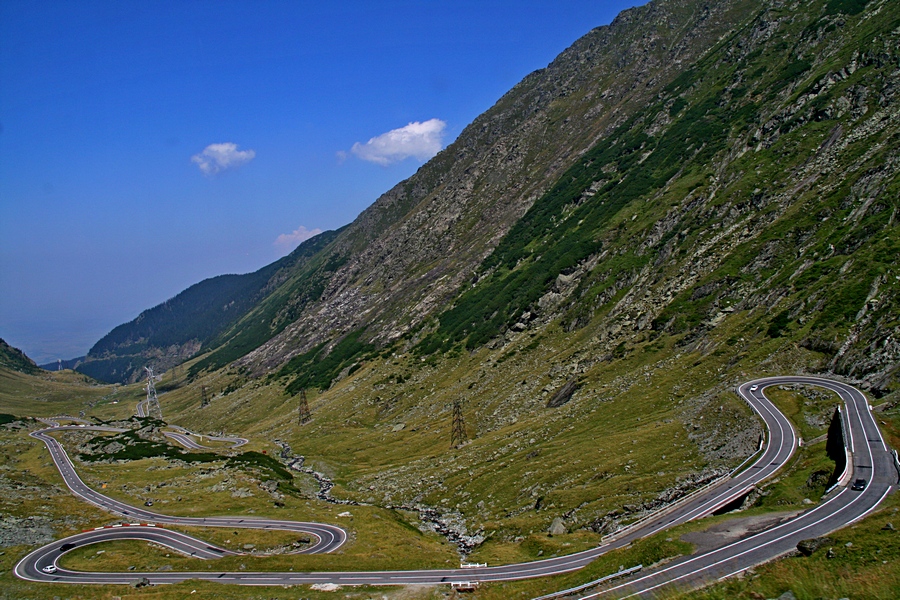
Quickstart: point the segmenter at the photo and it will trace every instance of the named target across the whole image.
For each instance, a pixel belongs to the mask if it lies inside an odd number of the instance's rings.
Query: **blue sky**
[[[316,2],[175,1],[1,1],[0,10],[0,336],[39,362],[79,356],[109,330],[208,276],[253,271],[287,253],[304,235],[345,225],[386,190],[412,173],[529,72],[539,69],[591,28],[609,23],[620,10],[640,2],[571,0]]]

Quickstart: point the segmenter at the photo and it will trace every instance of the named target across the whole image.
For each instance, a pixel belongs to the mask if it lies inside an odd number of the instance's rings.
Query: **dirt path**
[[[742,539],[791,519],[802,511],[786,511],[746,517],[737,517],[716,523],[703,531],[690,532],[681,536],[680,540],[693,544],[695,548],[694,554],[703,553],[720,547],[737,540]]]

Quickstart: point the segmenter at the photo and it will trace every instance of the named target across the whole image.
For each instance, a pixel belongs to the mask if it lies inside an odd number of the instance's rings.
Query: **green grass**
[[[290,571],[396,570],[458,567],[459,558],[446,542],[433,534],[412,533],[389,511],[364,507],[343,507],[343,511],[349,510],[353,516],[341,518],[335,516],[338,511],[331,511],[326,517],[350,530],[351,538],[339,551],[327,555],[279,554],[264,555],[266,551],[285,549],[300,538],[307,537],[300,533],[223,528],[179,528],[187,533],[215,545],[248,554],[214,560],[199,560],[168,550],[155,549],[154,545],[138,541],[95,544],[76,549],[65,558],[64,565],[78,569],[125,571],[132,565],[138,570],[155,571],[166,564],[176,571],[195,570],[216,572],[250,570]],[[278,516],[283,519],[290,508],[286,508]],[[245,548],[245,544],[254,545],[252,551]]]
[[[581,507],[566,522],[575,531],[611,510],[649,500],[678,478],[705,463],[690,440],[681,412],[685,406],[672,402],[672,390],[679,378],[665,358],[672,349],[672,341],[643,342],[622,359],[599,364],[582,376],[584,384],[569,405],[547,410],[544,388],[552,380],[539,364],[566,364],[572,361],[571,335],[558,330],[538,341],[526,335],[507,349],[448,358],[426,376],[416,373],[415,356],[372,361],[347,380],[309,399],[314,421],[302,427],[295,422],[295,403],[272,385],[252,386],[215,401],[198,416],[188,389],[172,391],[167,401],[174,411],[185,410],[176,421],[192,427],[191,418],[218,419],[245,434],[275,430],[312,464],[338,481],[334,495],[383,504],[409,504],[417,497],[424,503],[464,512],[471,527],[490,536],[482,552],[499,557],[514,554],[535,558],[538,548],[522,550],[514,538],[544,533],[554,517],[573,507]],[[463,407],[472,442],[459,450],[450,451],[450,405],[460,394],[471,399]],[[727,424],[750,415],[748,407],[727,391],[711,407],[706,422]],[[698,356],[684,356],[678,364],[697,373],[696,383],[675,393],[685,402],[718,376],[694,366]],[[650,370],[651,380],[620,395],[615,384],[643,365]],[[503,355],[502,370],[490,366]],[[255,447],[275,452],[274,446],[262,444]],[[260,422],[258,414],[272,415]],[[405,427],[394,433],[397,422]],[[726,357],[714,358],[723,365]]]
[[[124,417],[133,413],[135,405],[143,394],[138,386],[116,386],[100,384],[79,373],[68,370],[59,372],[41,372],[37,377],[0,368],[0,411],[20,416],[45,417],[67,414],[77,417],[80,411],[107,418],[114,417]]]
[[[308,388],[327,389],[344,368],[354,371],[360,361],[370,358],[376,351],[375,346],[359,341],[362,331],[355,331],[345,337],[331,349],[326,349],[323,344],[290,360],[281,368],[275,377],[293,377],[285,390],[287,394],[295,395]]]
[[[812,600],[822,598],[858,598],[891,600],[895,598],[900,585],[900,532],[883,529],[888,523],[900,523],[900,503],[897,494],[890,495],[875,513],[856,524],[829,534],[833,542],[816,551],[809,557],[798,556],[783,559],[757,567],[743,577],[716,584],[706,589],[672,597],[708,600],[726,598],[742,599],[775,598],[789,590],[800,600]],[[833,553],[833,558],[828,557],[829,548]]]
[[[102,434],[88,440],[87,444],[103,444],[118,443],[124,445],[124,448],[115,452],[83,452],[78,455],[79,459],[86,462],[107,461],[131,461],[145,458],[160,457],[174,458],[188,462],[209,462],[219,459],[218,455],[211,453],[186,452],[178,447],[162,442],[157,442],[140,437],[133,429],[111,435],[107,434]]]

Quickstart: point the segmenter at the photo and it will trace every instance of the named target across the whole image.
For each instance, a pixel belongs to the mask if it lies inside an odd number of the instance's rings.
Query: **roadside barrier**
[[[563,597],[567,595],[578,593],[591,587],[599,585],[615,578],[622,577],[638,572],[643,568],[642,564],[626,569],[624,569],[596,580],[571,588],[539,597],[532,600],[551,600]]]

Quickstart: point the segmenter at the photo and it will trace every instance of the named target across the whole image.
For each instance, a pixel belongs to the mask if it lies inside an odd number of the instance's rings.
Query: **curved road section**
[[[177,532],[142,525],[149,523],[187,526],[265,529],[293,531],[310,534],[316,538],[314,544],[298,553],[324,553],[334,551],[346,541],[347,533],[337,526],[316,523],[252,518],[220,517],[181,517],[169,516],[126,504],[97,492],[85,484],[77,474],[71,461],[61,444],[47,432],[66,430],[84,430],[122,432],[121,428],[98,426],[74,425],[48,428],[29,434],[45,443],[55,464],[69,489],[81,499],[136,523],[130,525],[101,528],[66,538],[35,550],[18,563],[15,570],[16,575],[24,579],[43,581],[75,581],[87,583],[126,583],[135,577],[117,578],[65,578],[63,569],[51,574],[44,570],[51,566],[55,567],[59,555],[77,546],[115,539],[145,539],[156,542],[188,555],[200,558],[215,558],[234,553],[210,546],[200,540]]]
[[[28,580],[73,583],[127,583],[144,576],[153,584],[176,583],[190,578],[249,585],[289,585],[319,583],[351,585],[401,585],[504,581],[553,575],[580,569],[602,554],[662,530],[708,514],[746,493],[750,488],[772,475],[790,459],[799,441],[791,424],[763,394],[765,387],[782,384],[811,384],[837,391],[847,406],[848,442],[857,474],[869,473],[869,485],[861,493],[842,488],[817,507],[777,527],[706,554],[680,559],[661,569],[585,598],[652,594],[665,585],[691,587],[731,575],[791,550],[800,539],[818,536],[855,521],[874,509],[894,485],[898,476],[863,395],[853,387],[835,381],[803,377],[776,377],[747,382],[737,390],[765,422],[769,438],[754,462],[734,476],[699,493],[691,495],[638,524],[620,532],[596,548],[566,556],[506,566],[432,570],[364,572],[209,572],[93,573],[64,570],[57,566],[58,557],[75,546],[115,539],[148,539],[197,558],[212,558],[229,553],[197,539],[160,528],[140,526],[105,528],[60,540],[32,552],[16,565],[15,575]],[[325,552],[340,546],[346,538],[342,529],[326,525],[243,519],[169,517],[134,508],[101,495],[82,484],[61,446],[43,430],[32,434],[45,442],[72,492],[90,502],[133,519],[173,524],[284,529],[295,527],[320,537],[320,543],[306,551]]]
[[[240,437],[220,436],[214,436],[198,434],[178,426],[170,425],[168,426],[176,430],[175,432],[163,432],[163,435],[177,442],[188,449],[212,449],[208,446],[204,446],[196,441],[192,438],[197,437],[202,441],[204,437],[208,440],[214,442],[223,442],[231,444],[230,448],[234,449],[247,444],[249,440]]]
[[[836,392],[847,407],[843,412],[845,437],[850,454],[854,477],[868,480],[865,489],[858,491],[848,487],[840,488],[827,495],[821,504],[785,523],[708,553],[675,561],[663,568],[583,598],[618,597],[651,597],[663,587],[693,588],[735,575],[753,566],[793,551],[799,541],[825,535],[862,518],[872,511],[896,487],[898,474],[892,456],[880,433],[865,396],[854,387],[837,381],[808,377],[772,377],[749,382],[738,387],[738,393],[755,408],[764,397],[765,388],[777,385],[801,384],[819,386]]]
[[[165,436],[180,444],[187,449],[212,449],[197,442],[192,438],[197,437],[202,441],[203,435],[192,432],[182,427],[173,425],[168,425],[177,431],[174,432],[162,432]],[[237,448],[248,443],[246,438],[226,436],[204,436],[209,440],[215,442],[226,442],[231,444],[232,449]],[[149,400],[144,399],[138,402],[136,406],[137,416],[143,418],[149,416]],[[81,420],[80,421],[87,423],[87,421]]]

